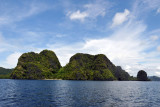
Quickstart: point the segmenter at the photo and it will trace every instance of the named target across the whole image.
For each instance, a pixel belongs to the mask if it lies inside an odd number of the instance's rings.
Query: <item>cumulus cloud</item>
[[[155,44],[159,41],[155,41],[159,38],[156,36],[160,30],[154,31],[150,33],[146,29],[147,26],[142,22],[136,20],[131,20],[130,21],[129,16],[134,13],[129,11],[129,10],[125,9],[124,12],[120,12],[116,13],[113,19],[112,27],[114,27],[123,24],[123,26],[119,28],[111,30],[114,32],[109,35],[108,34],[104,35],[103,34],[103,38],[97,39],[91,38],[79,43],[73,44],[56,44],[58,43],[52,44],[47,44],[45,48],[53,50],[57,55],[60,60],[60,61],[63,66],[67,63],[69,62],[69,58],[76,53],[80,53],[99,54],[101,53],[106,55],[115,65],[119,65],[128,72],[132,75],[136,76],[137,72],[142,69],[146,70],[149,75],[158,74],[159,70],[159,69],[156,67],[160,65],[159,61],[160,59],[158,56],[159,52],[155,50],[152,51],[153,47],[160,51],[160,47],[157,47]],[[98,1],[88,4],[83,5],[83,10],[79,9],[75,11],[71,11],[67,14],[71,20],[77,20],[84,21],[88,18],[93,19],[99,16],[104,16],[107,14],[107,10],[109,6],[105,4],[107,2],[105,1],[101,2],[103,1],[96,0]],[[8,56],[5,63],[6,64],[4,67],[9,65],[13,67],[16,63],[18,59],[18,56],[20,56],[20,53],[16,52]],[[34,35],[37,38],[34,32],[29,32],[30,35]],[[151,35],[155,35],[150,38],[147,38]],[[63,35],[59,35],[56,37],[60,37]],[[44,49],[38,49],[38,53],[39,51]],[[3,41],[3,37],[2,40],[0,37],[0,41]],[[145,34],[148,32],[149,36]],[[10,60],[12,59],[16,59],[14,61]],[[28,45],[25,47],[30,48]],[[29,51],[29,48],[25,50]],[[133,14],[136,16],[136,13]]]
[[[14,53],[8,56],[6,60],[6,64],[10,66],[11,68],[15,67],[18,61],[18,59],[22,54],[23,53],[15,52]]]
[[[123,23],[127,20],[128,20],[128,15],[129,17],[130,11],[127,9],[125,9],[123,13],[119,12],[115,14],[114,18],[112,19],[113,23],[112,22],[112,27],[114,27]]]
[[[105,16],[105,15],[108,11],[111,6],[112,6],[109,2],[100,0],[97,0],[91,3],[87,4],[86,4],[82,6],[84,11],[82,11],[78,10],[73,12],[69,11],[67,14],[71,20],[78,20],[83,21],[87,18],[94,19],[99,16]]]
[[[71,20],[79,20],[84,21],[85,18],[89,16],[88,15],[86,12],[80,12],[80,10],[77,11],[72,13],[71,13],[69,17],[70,17]]]
[[[0,65],[6,68],[13,68],[17,65],[18,59],[18,58],[23,54],[19,52],[15,52],[11,54],[6,58],[6,60],[0,63]]]
[[[49,50],[50,49],[56,52],[59,59],[63,66],[67,63],[68,63],[70,57],[76,53],[87,53],[95,55],[96,54],[105,54],[115,65],[119,65],[128,72],[132,75],[136,76],[137,72],[142,69],[146,70],[149,75],[153,75],[157,71],[156,66],[158,66],[159,65],[158,60],[160,60],[155,57],[159,54],[158,53],[152,52],[145,52],[145,51],[154,47],[155,46],[154,41],[150,41],[150,39],[147,39],[145,33],[146,29],[146,25],[141,22],[135,21],[131,22],[133,21],[127,23],[122,27],[118,29],[114,30],[114,33],[104,38],[98,39],[86,39],[85,42],[77,43],[79,44],[67,45],[61,44],[57,45],[53,44],[54,45],[49,44],[47,45]]]
[[[132,75],[136,76],[138,71],[142,69],[146,71],[149,75],[157,75],[156,72],[158,72],[157,66],[159,66],[159,62],[160,58],[158,58],[158,55],[160,55],[157,51],[153,50],[150,50],[156,47],[159,37],[158,34],[160,30],[147,31],[146,35],[146,30],[147,26],[143,21],[139,21],[135,18],[136,19],[131,19],[134,18],[129,16],[136,16],[137,13],[131,12],[125,8],[124,12],[120,12],[116,13],[113,19],[112,27],[114,27],[123,24],[123,26],[116,29],[113,29],[113,33],[109,35],[106,35],[106,37],[99,39],[87,39],[83,42],[76,44],[71,45],[67,45],[61,44],[58,46],[54,44],[52,45],[48,45],[48,49],[54,50],[56,52],[59,59],[63,66],[67,63],[68,63],[70,57],[76,53],[87,53],[95,55],[96,54],[104,54],[116,65],[120,65],[124,69],[131,75]],[[160,51],[160,47],[156,49]],[[100,15],[103,16],[103,14]],[[89,18],[89,13],[88,16]]]

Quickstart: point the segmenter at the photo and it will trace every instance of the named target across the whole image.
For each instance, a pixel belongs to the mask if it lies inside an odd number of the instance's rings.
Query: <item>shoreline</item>
[[[63,80],[61,79],[41,79],[44,80]]]

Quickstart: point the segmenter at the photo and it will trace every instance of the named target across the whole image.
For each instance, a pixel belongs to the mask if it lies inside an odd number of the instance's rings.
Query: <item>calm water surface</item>
[[[146,82],[126,81],[122,81],[124,82],[118,81],[78,81],[56,80],[18,80],[4,79],[0,79],[0,107],[23,107],[42,106],[49,107],[47,106],[58,107],[112,107],[160,107],[160,82]]]

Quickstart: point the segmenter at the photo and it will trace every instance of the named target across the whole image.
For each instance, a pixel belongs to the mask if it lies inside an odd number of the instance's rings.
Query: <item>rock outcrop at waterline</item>
[[[38,53],[31,52],[22,54],[18,60],[18,64],[17,65],[13,71],[11,75],[11,78],[16,79],[40,79],[53,78],[58,71],[61,67],[61,65],[56,55],[53,51],[45,50],[43,50],[43,51],[38,54]]]
[[[137,80],[140,81],[149,81],[148,76],[147,78],[147,74],[144,70],[140,70],[137,74]]]

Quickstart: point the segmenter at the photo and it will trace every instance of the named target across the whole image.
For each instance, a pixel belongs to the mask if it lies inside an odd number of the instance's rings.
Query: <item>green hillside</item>
[[[121,81],[125,80],[129,80],[130,78],[129,74],[123,70],[120,66],[115,66],[106,56],[102,54],[94,55],[79,53],[76,54],[71,57],[69,62],[66,66],[62,67],[61,66],[59,61],[56,55],[53,51],[45,50],[44,50],[38,54],[33,52],[25,53],[22,55],[20,57],[17,65],[13,71],[11,75],[11,78],[14,79],[55,79],[74,80],[121,80]]]
[[[38,54],[38,53],[31,52],[27,53],[25,53],[19,58],[18,63],[16,67],[12,73],[11,76],[11,78],[16,79],[45,79],[54,78],[55,76],[55,75],[61,67],[61,66],[58,59],[56,55],[53,51],[45,50],[43,50],[43,51]]]
[[[13,70],[14,69],[7,69],[0,67],[0,79],[5,79],[10,78],[10,75]]]
[[[129,80],[129,74],[123,70],[122,71],[121,67],[116,67],[106,56],[102,54],[94,55],[85,54],[81,53],[78,53],[71,57],[69,62],[65,67],[61,68],[57,75],[58,78],[73,80]]]

